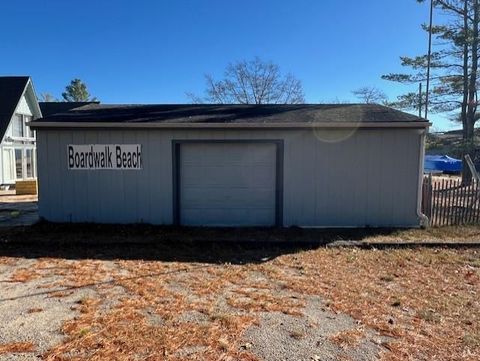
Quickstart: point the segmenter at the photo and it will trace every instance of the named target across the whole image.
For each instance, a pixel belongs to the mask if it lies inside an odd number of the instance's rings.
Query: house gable
[[[21,114],[28,115],[32,116],[33,114],[31,105],[30,105],[25,96],[23,94],[19,102],[16,110],[15,113]]]
[[[11,128],[13,119],[15,113],[32,116],[34,120],[42,116],[41,112],[35,93],[31,79],[28,77],[0,77],[0,135],[3,142],[6,136]]]

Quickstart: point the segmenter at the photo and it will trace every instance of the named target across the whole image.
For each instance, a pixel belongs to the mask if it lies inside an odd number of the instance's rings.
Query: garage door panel
[[[263,148],[257,144],[240,143],[238,144],[211,144],[185,144],[181,147],[185,149],[188,148],[192,149],[195,148],[195,151],[189,152],[188,150],[182,153],[182,163],[196,165],[210,165],[253,164],[257,163],[266,165],[270,164],[271,160],[275,155],[275,147],[273,144]],[[228,158],[225,157],[225,152],[228,152]]]
[[[189,188],[182,196],[182,206],[185,208],[206,208],[204,209],[221,207],[238,208],[263,208],[261,207],[271,208],[270,203],[272,195],[270,189],[259,189],[251,190],[247,188],[237,188],[233,189],[229,188]]]
[[[187,225],[238,226],[247,226],[274,225],[276,210],[276,145],[272,143],[183,143],[180,149],[180,178],[179,182],[180,198],[180,223]]]
[[[252,211],[252,210],[221,208],[213,208],[211,209],[189,209],[184,211],[182,215],[182,223],[186,225],[197,226],[203,226],[207,225],[216,226],[263,226],[271,224],[271,219],[275,217],[274,211],[270,209]],[[241,220],[232,225],[231,220]]]
[[[245,166],[239,165],[217,166],[185,165],[183,169],[182,178],[183,185],[187,187],[193,186],[194,187],[199,184],[203,186],[221,186],[226,184],[233,187],[269,187],[275,180],[275,168],[271,166]]]

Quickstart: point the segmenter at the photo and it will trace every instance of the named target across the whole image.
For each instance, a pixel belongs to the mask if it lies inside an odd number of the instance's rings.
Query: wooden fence
[[[433,177],[424,177],[422,197],[422,212],[429,218],[431,226],[461,225],[470,224],[480,224],[480,206],[479,202],[480,194],[480,190],[479,183],[474,181],[468,185],[462,185],[461,179],[440,179]]]

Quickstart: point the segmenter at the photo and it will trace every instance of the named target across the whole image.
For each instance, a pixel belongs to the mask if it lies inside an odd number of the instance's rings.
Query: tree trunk
[[[460,116],[462,124],[462,132],[464,141],[467,137],[466,131],[467,125],[467,107],[469,91],[469,50],[468,35],[469,31],[468,16],[468,2],[464,0],[463,26],[464,39],[463,50],[463,96]]]
[[[478,60],[478,50],[479,42],[478,40],[479,30],[478,26],[479,22],[479,15],[478,0],[473,0],[473,11],[472,30],[471,53],[471,69],[468,90],[468,98],[467,111],[466,128],[464,134],[464,155],[469,153],[473,150],[474,133],[475,117],[477,105],[476,103]],[[464,164],[463,168],[462,181],[465,184],[470,184],[472,177],[470,170]]]

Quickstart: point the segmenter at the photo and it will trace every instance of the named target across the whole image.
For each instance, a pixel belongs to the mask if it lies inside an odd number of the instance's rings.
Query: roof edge
[[[32,79],[29,75],[28,79],[27,84],[22,95],[23,96],[25,96],[29,90],[31,93],[32,98],[31,100],[35,109],[35,110],[38,114],[38,118],[42,118],[43,117],[39,104],[38,99]]]
[[[323,122],[314,123],[310,122],[300,123],[157,123],[139,122],[135,123],[105,122],[50,122],[34,121],[27,124],[33,129],[90,129],[109,128],[152,129],[223,129],[227,128],[234,129],[247,129],[264,128],[287,129],[324,128],[417,128],[427,128],[433,124],[427,121],[387,122]]]

